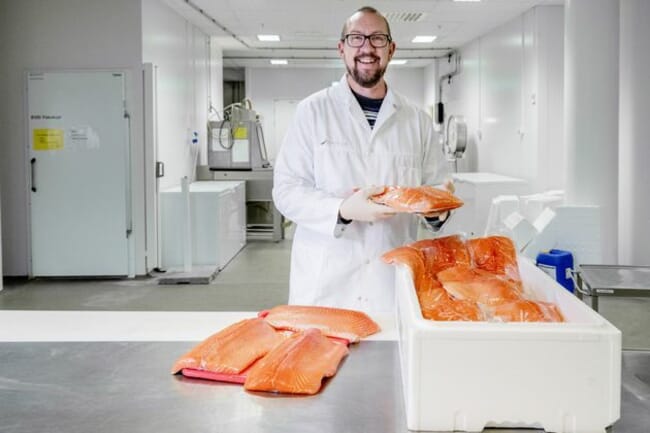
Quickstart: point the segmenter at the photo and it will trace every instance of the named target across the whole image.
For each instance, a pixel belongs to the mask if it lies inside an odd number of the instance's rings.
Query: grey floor
[[[249,241],[245,248],[219,273],[210,284],[158,285],[159,276],[144,277],[128,280],[79,280],[4,278],[4,290],[0,292],[0,309],[13,310],[98,310],[121,311],[259,311],[288,301],[289,262],[291,242],[289,231],[289,238],[279,242],[263,241]],[[606,298],[600,297],[600,313],[623,332],[623,348],[650,350],[650,298]]]

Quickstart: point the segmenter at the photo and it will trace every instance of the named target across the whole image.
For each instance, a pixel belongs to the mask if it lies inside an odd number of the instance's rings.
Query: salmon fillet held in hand
[[[339,364],[343,357],[349,353],[348,348],[342,343],[331,341],[317,329],[309,329],[305,331],[297,333],[290,337],[271,351],[248,370],[244,388],[250,391],[261,391],[300,394],[315,394],[320,390],[323,378],[332,376],[336,373]]]
[[[325,335],[345,339],[352,343],[358,342],[362,338],[366,337],[380,331],[379,325],[363,312],[338,308],[314,306],[286,305],[281,305],[270,309],[264,319],[272,326],[277,329],[284,329],[298,331],[314,328],[319,329]]]
[[[203,341],[178,359],[172,368],[171,373],[175,374],[186,368],[196,369],[228,374],[238,374],[258,359],[265,355],[287,337],[276,331],[271,325],[259,318],[252,318],[243,320],[227,327]]]
[[[388,206],[399,212],[416,213],[421,213],[425,214],[433,212],[442,212],[452,210],[462,206],[463,204],[462,200],[447,191],[427,185],[423,185],[418,187],[401,187],[391,186],[385,187],[385,191],[371,197],[372,201]]]

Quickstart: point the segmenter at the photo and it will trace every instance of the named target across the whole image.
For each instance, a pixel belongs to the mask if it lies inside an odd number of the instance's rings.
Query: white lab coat
[[[394,303],[394,271],[392,266],[383,263],[380,258],[383,253],[415,239],[417,234],[417,216],[403,214],[375,223],[351,222],[339,237],[335,236],[339,208],[342,202],[355,188],[377,185],[413,186],[442,183],[447,175],[447,165],[430,116],[389,88],[373,129],[369,125],[344,76],[339,84],[315,93],[299,103],[293,121],[289,127],[275,163],[273,196],[276,207],[285,217],[296,223],[291,258],[289,303],[340,307],[372,312],[392,312]]]

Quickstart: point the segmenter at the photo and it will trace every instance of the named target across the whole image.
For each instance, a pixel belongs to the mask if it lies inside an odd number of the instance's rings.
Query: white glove
[[[395,211],[391,208],[387,206],[375,203],[369,200],[370,196],[384,192],[384,187],[368,187],[360,189],[343,201],[340,207],[339,212],[343,219],[359,221],[372,222],[390,217],[395,215]]]

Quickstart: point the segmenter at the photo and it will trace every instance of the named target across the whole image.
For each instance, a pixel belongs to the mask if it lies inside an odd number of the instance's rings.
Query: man
[[[394,298],[394,270],[379,259],[384,252],[416,239],[418,218],[409,214],[395,214],[389,207],[372,203],[367,197],[382,191],[382,185],[417,186],[423,184],[441,184],[447,174],[446,163],[432,127],[432,120],[428,115],[396,93],[388,86],[383,77],[397,46],[392,40],[387,20],[375,8],[365,7],[355,12],[345,23],[337,49],[345,64],[347,72],[338,85],[322,90],[301,101],[279,152],[275,167],[273,197],[277,209],[297,225],[292,248],[289,303],[333,306],[373,312],[392,311]],[[429,215],[435,227],[442,225],[435,215]]]

